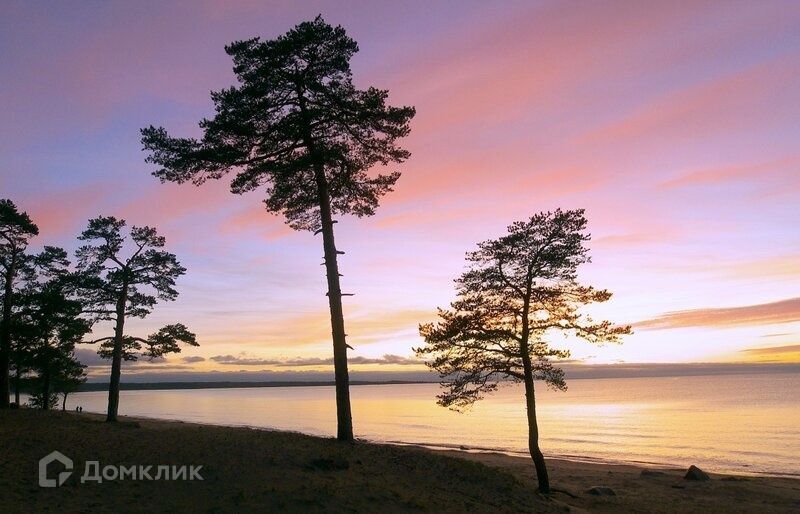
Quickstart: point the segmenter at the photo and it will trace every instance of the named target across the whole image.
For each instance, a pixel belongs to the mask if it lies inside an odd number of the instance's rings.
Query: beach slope
[[[0,443],[4,452],[0,461],[0,506],[4,512],[33,511],[183,511],[218,512],[276,511],[332,512],[421,511],[444,512],[538,512],[591,511],[736,512],[795,511],[800,508],[800,481],[776,478],[744,478],[713,476],[711,482],[691,483],[683,480],[679,472],[666,470],[663,475],[641,476],[641,468],[551,461],[553,485],[563,491],[545,499],[537,494],[529,461],[497,454],[472,454],[363,443],[347,444],[333,440],[291,433],[130,418],[110,426],[97,415],[24,410],[0,411]],[[86,463],[93,460],[104,466],[153,466],[150,475],[155,477],[157,466],[201,466],[202,480],[120,480],[80,482]],[[41,488],[38,484],[38,460],[56,449],[73,460],[74,471],[61,488]],[[616,495],[597,497],[585,492],[594,485],[611,486]],[[53,463],[49,476],[56,476],[61,469]]]

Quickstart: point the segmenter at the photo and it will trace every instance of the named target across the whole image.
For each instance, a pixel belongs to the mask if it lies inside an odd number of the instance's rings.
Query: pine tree
[[[114,336],[98,339],[93,343],[105,343],[97,353],[112,360],[107,417],[107,421],[113,422],[117,420],[122,363],[132,346],[136,346],[138,340],[125,335],[125,321],[131,317],[143,318],[150,314],[159,300],[172,301],[177,298],[176,279],[186,272],[174,255],[162,249],[165,245],[165,238],[157,234],[156,229],[149,227],[131,227],[128,239],[122,232],[126,224],[125,220],[109,217],[99,217],[91,220],[79,238],[87,243],[76,251],[78,259],[78,280],[91,314],[98,320],[114,321]],[[173,325],[165,328],[159,339],[152,342],[153,347],[175,344],[180,337],[189,340],[184,325]],[[192,333],[190,344],[196,344]],[[173,339],[164,344],[164,337]],[[127,256],[122,255],[128,249]]]
[[[16,290],[15,285],[20,269],[25,261],[25,252],[31,237],[38,235],[38,228],[26,213],[18,210],[14,203],[4,198],[0,203],[0,281],[2,281],[2,317],[0,317],[0,409],[9,407],[10,365],[12,354],[12,329]]]
[[[83,376],[83,366],[74,358],[75,345],[82,342],[85,335],[91,331],[92,322],[84,316],[84,305],[76,293],[74,278],[70,272],[67,252],[60,248],[48,246],[32,259],[32,271],[20,295],[20,309],[14,324],[14,337],[19,357],[17,369],[19,375],[21,363],[25,363],[25,369],[36,374],[33,404],[45,409],[51,408],[58,396],[54,385],[76,375]]]
[[[218,179],[232,172],[231,191],[237,194],[264,188],[266,193],[265,205],[269,212],[282,213],[292,228],[322,233],[332,331],[339,440],[353,440],[347,361],[347,348],[338,262],[339,251],[334,241],[333,214],[352,214],[358,217],[373,215],[381,197],[393,188],[400,173],[371,176],[366,173],[374,166],[404,161],[410,154],[396,145],[396,140],[409,134],[409,123],[415,112],[412,107],[392,107],[387,105],[388,91],[371,88],[360,90],[353,85],[349,60],[359,48],[342,27],[333,27],[318,16],[314,21],[301,23],[284,35],[268,42],[257,38],[234,42],[225,48],[232,58],[238,85],[211,94],[216,110],[214,117],[199,122],[204,134],[200,140],[170,137],[165,129],[151,126],[142,130],[144,149],[149,152],[148,161],[161,167],[154,174],[163,181],[200,184],[210,179]]]
[[[534,383],[539,380],[556,389],[565,389],[564,372],[553,362],[570,356],[568,351],[552,348],[547,341],[548,333],[566,332],[592,343],[619,342],[622,335],[630,333],[630,327],[613,325],[610,321],[595,321],[580,312],[580,308],[591,303],[608,301],[611,292],[577,284],[577,268],[590,260],[585,244],[590,238],[585,232],[587,223],[583,210],[563,211],[536,214],[528,220],[510,225],[506,236],[480,243],[477,250],[467,255],[468,269],[457,281],[457,299],[448,310],[439,310],[440,322],[421,325],[420,332],[426,345],[416,350],[418,355],[429,359],[427,364],[439,373],[445,391],[438,396],[438,404],[458,410],[470,405],[508,380],[524,383],[529,435],[529,452],[535,466],[540,491],[547,494],[551,491],[545,460],[540,449]]]

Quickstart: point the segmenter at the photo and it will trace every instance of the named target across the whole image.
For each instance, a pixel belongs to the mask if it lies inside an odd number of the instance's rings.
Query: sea
[[[692,463],[710,472],[800,477],[800,373],[770,373],[703,376],[571,379],[567,391],[554,391],[537,384],[537,409],[540,431],[540,445],[546,457],[583,461],[686,468]],[[437,384],[406,384],[364,385],[351,387],[352,410],[356,437],[368,441],[476,451],[491,451],[527,456],[527,430],[523,388],[513,383],[502,387],[464,412],[454,412],[436,404]],[[329,437],[336,435],[334,388],[325,386],[212,389],[121,391],[120,415],[300,432]],[[85,392],[69,395],[66,409],[82,406],[85,412],[104,413],[107,400],[106,392]]]

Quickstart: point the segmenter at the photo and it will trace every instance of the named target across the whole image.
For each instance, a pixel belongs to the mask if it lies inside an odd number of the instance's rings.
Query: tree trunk
[[[540,492],[546,494],[550,494],[550,487],[548,474],[544,457],[539,447],[539,437],[536,410],[534,383],[530,358],[526,355],[523,360],[525,379],[525,391],[527,412],[528,428],[528,438],[529,452],[535,467]]]
[[[66,403],[68,394],[65,390],[65,392],[63,392],[62,409],[62,411],[65,411]]]
[[[323,237],[324,255],[328,287],[328,293],[332,332],[336,391],[337,417],[337,438],[341,441],[350,441],[354,440],[349,392],[349,377],[347,361],[347,346],[344,325],[337,255],[334,237],[333,224],[327,179],[325,175],[324,162],[318,154],[307,109],[307,103],[300,83],[296,90],[300,112],[304,122],[302,138],[314,165],[314,172],[320,211],[321,230]]]
[[[107,415],[106,422],[116,422],[118,413],[120,384],[124,333],[125,311],[127,300],[127,295],[128,287],[125,283],[116,307],[116,318],[114,344],[112,359],[112,364],[109,388]]]
[[[20,386],[21,384],[20,367],[18,362],[15,369],[14,388],[15,403],[20,407]]]
[[[12,261],[5,273],[4,282],[3,314],[0,320],[0,409],[7,409],[10,405],[10,374],[11,340],[11,319],[13,295],[13,282],[15,263],[15,258],[12,256]]]
[[[538,424],[536,414],[536,408],[533,369],[529,347],[530,329],[529,322],[533,276],[529,266],[526,281],[526,287],[523,298],[523,307],[522,314],[523,324],[521,336],[520,355],[523,364],[528,430],[528,438],[529,452],[535,467],[540,493],[547,494],[551,493],[548,474],[544,457],[539,447],[539,439]]]
[[[48,369],[44,374],[43,379],[43,399],[42,410],[50,410],[49,399],[50,391],[51,387],[50,372]]]
[[[342,299],[337,258],[329,196],[326,177],[319,166],[315,173],[320,204],[321,228],[323,237],[324,255],[328,287],[328,294],[332,331],[336,393],[337,415],[337,438],[342,441],[350,441],[354,440],[349,390],[349,374],[348,369],[346,336],[344,326]]]

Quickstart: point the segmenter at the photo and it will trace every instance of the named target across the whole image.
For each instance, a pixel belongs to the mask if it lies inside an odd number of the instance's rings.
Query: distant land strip
[[[263,387],[302,387],[335,386],[335,381],[262,381],[248,382],[226,381],[201,381],[196,382],[141,382],[121,383],[120,390],[162,390],[195,389],[254,388]],[[390,380],[386,381],[350,381],[350,386],[373,385],[402,385],[426,383],[433,383],[417,380],[408,381],[398,380]],[[108,391],[108,382],[89,382],[81,385],[76,392]]]
[[[570,364],[564,365],[567,380],[588,379],[640,378],[675,377],[785,373],[800,373],[800,363],[703,363],[625,364],[610,364],[578,365]],[[160,381],[156,373],[127,377],[131,381],[121,383],[121,390],[164,390],[232,388],[281,387],[309,387],[334,386],[336,382],[323,376],[316,380],[282,380],[253,373],[252,380],[240,380],[218,379],[219,374],[215,374],[214,379],[203,380],[204,374],[200,372],[193,378],[194,373],[171,374]],[[389,385],[434,384],[438,383],[438,377],[428,373],[409,372],[407,378],[397,378],[403,373],[393,373],[393,378],[381,379],[372,372],[370,379],[350,380],[352,386],[372,385]],[[108,382],[86,382],[76,392],[103,391],[108,390]]]

